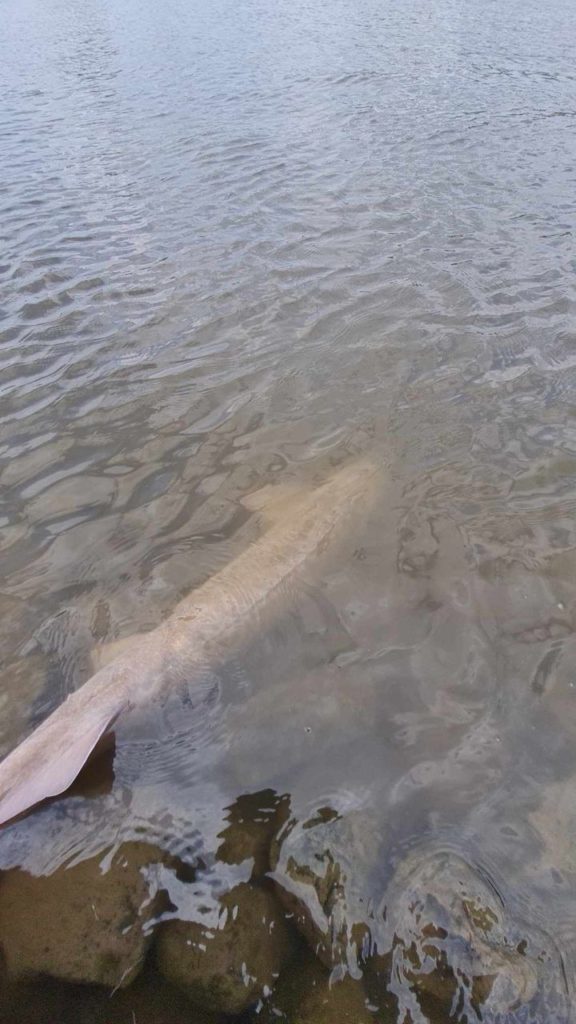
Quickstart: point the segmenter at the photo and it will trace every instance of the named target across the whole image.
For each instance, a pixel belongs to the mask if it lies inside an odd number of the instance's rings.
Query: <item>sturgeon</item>
[[[355,520],[371,507],[376,491],[377,476],[374,465],[364,458],[337,469],[327,481],[304,496],[274,503],[283,507],[266,532],[219,572],[177,604],[169,618],[154,630],[110,645],[113,655],[86,683],[73,693],[0,763],[0,824],[6,823],[47,798],[62,794],[70,787],[104,736],[112,732],[118,719],[167,698],[176,687],[188,684],[218,657],[223,645],[253,636],[263,612],[268,611],[282,594],[286,584],[318,566],[324,552],[347,535],[351,518]]]

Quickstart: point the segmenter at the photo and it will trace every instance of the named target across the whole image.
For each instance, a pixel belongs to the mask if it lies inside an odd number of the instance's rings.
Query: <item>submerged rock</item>
[[[222,912],[218,927],[214,929],[194,921],[174,920],[163,925],[158,937],[156,953],[158,967],[164,977],[181,988],[194,1003],[228,1014],[240,1014],[264,992],[273,988],[283,965],[296,947],[292,931],[275,899],[266,889],[242,883],[221,898]]]
[[[0,879],[0,946],[9,978],[18,978],[38,974],[46,974],[72,982],[99,983],[113,988],[127,986],[140,970],[152,936],[146,927],[152,911],[147,881],[142,870],[146,865],[163,859],[160,850],[145,844],[129,843],[121,847],[105,871],[102,857],[95,857],[48,876],[36,877],[20,869],[8,870]]]
[[[381,912],[388,922],[388,934],[385,938],[384,955],[376,953],[368,963],[367,975],[373,991],[396,997],[399,1019],[433,1019],[439,1013],[449,1016],[456,1005],[462,1017],[473,1020],[480,1014],[483,1020],[515,1021],[514,1011],[532,1001],[538,990],[542,949],[532,947],[519,928],[507,920],[503,904],[495,888],[455,853],[441,852],[426,855],[412,854],[402,863],[388,888]]]
[[[252,862],[252,880],[263,877],[270,869],[270,848],[273,839],[289,815],[289,800],[287,796],[279,797],[272,789],[257,793],[240,795],[226,810],[226,826],[219,835],[221,842],[216,855],[219,862],[230,864],[240,864],[248,861]]]
[[[330,973],[309,952],[295,957],[283,973],[275,990],[255,1017],[257,1024],[343,1024],[374,1024],[374,1018],[369,1009],[367,996],[362,983],[347,976],[331,984]]]
[[[182,991],[155,975],[147,979],[140,978],[128,988],[117,992],[108,1000],[108,1006],[105,1010],[105,1016],[101,1018],[95,1017],[93,1024],[122,1024],[131,1024],[135,1021],[139,1024],[217,1024],[221,1019],[218,1015],[211,1013],[209,1008],[193,1007]]]
[[[391,878],[387,850],[369,816],[360,811],[331,818],[326,807],[315,819],[287,828],[276,845],[276,865],[273,874],[280,898],[314,952],[335,977],[365,978],[372,1004],[399,1021],[448,1020],[456,1007],[462,1018],[516,1024],[524,1013],[536,1014],[535,1019],[568,1020],[566,979],[553,944],[536,920],[524,918],[522,904],[507,905],[485,869],[469,863],[455,852],[425,846],[403,857]]]
[[[44,977],[40,980],[13,982],[3,986],[0,992],[0,1019],[3,1024],[135,1024],[187,1024],[219,1024],[220,1019],[206,1010],[194,1008],[180,991],[156,976],[143,979],[139,978],[135,984],[111,994],[106,988],[66,983]]]
[[[381,838],[371,816],[357,810],[343,817],[330,807],[319,808],[314,817],[296,826],[292,822],[273,845],[273,877],[280,900],[320,961],[328,968],[339,967],[359,977],[359,965],[370,937],[368,918],[371,896],[382,884],[380,874]]]
[[[87,994],[83,987],[69,986],[44,976],[41,980],[23,980],[16,982],[3,982],[0,991],[0,1019],[3,1024],[59,1024],[92,1024],[91,1015],[87,1016],[85,1003]]]

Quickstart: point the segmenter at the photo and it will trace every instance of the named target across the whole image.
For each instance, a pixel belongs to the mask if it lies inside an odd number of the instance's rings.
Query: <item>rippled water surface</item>
[[[0,9],[0,753],[6,753],[91,674],[93,648],[158,627],[183,597],[218,573],[273,527],[253,494],[267,486],[287,518],[296,489],[309,492],[360,458],[377,468],[378,494],[347,522],[345,542],[306,560],[270,608],[132,731],[118,730],[115,760],[71,793],[5,829],[0,836],[0,939],[5,1021],[215,1021],[222,1010],[234,1020],[309,1024],[419,1024],[423,1021],[568,1022],[576,999],[576,309],[574,229],[576,182],[576,12],[568,0],[488,0],[240,0],[1,0]],[[116,928],[121,939],[88,968],[77,949],[99,950]],[[202,977],[207,965],[233,979],[233,995]]]

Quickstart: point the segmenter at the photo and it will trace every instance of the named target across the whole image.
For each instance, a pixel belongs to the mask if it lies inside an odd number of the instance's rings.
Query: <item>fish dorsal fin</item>
[[[0,825],[8,822],[47,798],[62,794],[71,786],[88,760],[103,736],[111,730],[118,716],[125,707],[123,703],[112,711],[109,706],[98,715],[91,714],[84,728],[81,723],[70,722],[70,735],[66,737],[66,743],[56,742],[51,753],[51,733],[55,726],[58,732],[58,715],[60,708],[38,730],[29,737],[6,758],[1,767],[3,778],[14,773],[15,780],[0,798]],[[37,742],[44,730],[42,746]],[[36,771],[33,765],[37,760]]]
[[[303,501],[310,490],[295,481],[281,484],[268,484],[256,491],[244,496],[241,500],[242,505],[251,511],[259,514],[267,526],[272,526],[285,516],[291,507],[296,505]]]

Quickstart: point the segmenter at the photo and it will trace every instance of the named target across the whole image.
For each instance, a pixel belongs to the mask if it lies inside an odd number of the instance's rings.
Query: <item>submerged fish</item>
[[[112,657],[77,691],[72,694],[27,738],[0,763],[0,824],[5,823],[47,798],[61,794],[69,788],[103,736],[112,731],[117,719],[168,697],[178,686],[189,685],[221,654],[222,646],[253,634],[263,612],[282,596],[284,585],[316,563],[326,548],[346,536],[352,517],[360,516],[373,502],[378,477],[372,464],[362,459],[342,467],[314,492],[274,502],[281,515],[272,516],[271,528],[236,559],[178,604],[169,619],[152,631],[111,645]]]

